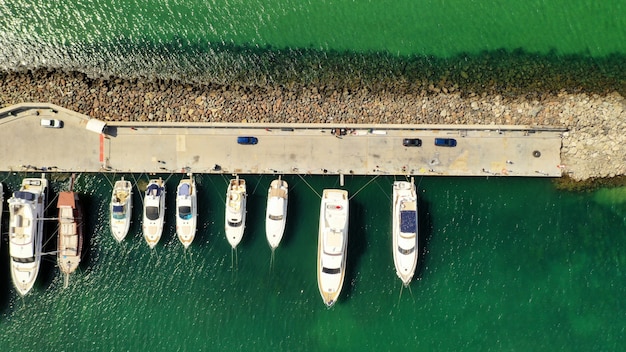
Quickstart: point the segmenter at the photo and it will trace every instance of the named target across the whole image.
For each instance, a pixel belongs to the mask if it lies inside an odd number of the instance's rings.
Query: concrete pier
[[[0,109],[0,171],[49,171],[163,173],[190,171],[195,173],[280,174],[297,174],[416,175],[557,177],[561,176],[561,138],[565,129],[546,126],[478,125],[413,125],[361,124],[345,125],[317,124],[181,123],[107,122],[103,134],[86,129],[90,117],[51,104],[37,103],[26,103]],[[434,138],[455,138],[457,147],[434,146]],[[257,145],[241,145],[237,143],[237,136],[253,136],[258,138]],[[41,127],[41,119],[57,119],[63,122],[62,128]],[[422,143],[421,147],[406,147],[402,145],[403,138],[420,138]]]

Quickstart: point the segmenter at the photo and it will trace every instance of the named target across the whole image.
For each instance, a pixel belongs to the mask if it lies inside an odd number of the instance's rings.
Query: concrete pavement
[[[0,110],[0,171],[32,170],[44,168],[48,171],[165,173],[189,170],[195,173],[282,174],[342,174],[375,175],[379,174],[476,176],[494,175],[508,176],[561,177],[560,147],[563,129],[544,126],[381,125],[275,124],[195,123],[155,123],[121,122],[107,123],[106,134],[101,134],[85,129],[90,117],[50,104],[27,103],[17,105]],[[63,128],[46,128],[39,124],[44,117],[63,120]],[[434,145],[434,139],[440,137],[457,139],[457,147],[440,147]],[[238,145],[236,136],[256,136],[259,141],[257,145]],[[422,147],[403,147],[402,138],[421,138]],[[338,136],[334,129],[345,128],[345,135]]]

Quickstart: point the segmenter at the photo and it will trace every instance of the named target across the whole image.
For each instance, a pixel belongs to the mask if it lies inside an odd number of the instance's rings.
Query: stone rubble
[[[617,92],[603,95],[564,92],[527,97],[480,94],[463,94],[452,87],[444,89],[433,88],[418,94],[397,94],[385,92],[371,92],[365,88],[355,91],[318,87],[250,87],[207,85],[199,86],[169,81],[151,82],[117,79],[93,79],[79,73],[37,71],[25,73],[0,73],[0,108],[23,102],[49,102],[106,121],[178,121],[201,122],[322,123],[345,124],[355,123],[422,124],[465,124],[551,126],[565,127],[570,130],[564,133],[561,155],[563,172],[576,180],[626,175],[626,99]]]

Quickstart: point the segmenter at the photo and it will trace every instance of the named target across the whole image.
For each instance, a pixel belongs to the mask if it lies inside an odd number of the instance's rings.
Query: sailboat
[[[83,220],[82,211],[77,193],[73,192],[74,176],[73,174],[69,191],[59,192],[57,205],[58,211],[58,246],[57,261],[60,269],[65,275],[64,287],[68,287],[69,275],[77,269],[81,260],[83,241]]]
[[[115,239],[120,242],[125,238],[129,230],[130,226],[132,211],[132,186],[131,182],[126,180],[122,177],[122,179],[115,182],[112,193],[110,208],[110,222],[111,232]]]
[[[241,179],[237,176],[235,179],[231,179],[228,188],[226,197],[225,222],[225,230],[227,239],[233,249],[239,244],[242,239],[245,227],[246,211],[246,200],[247,196],[246,191],[246,185],[245,180]]]
[[[280,178],[272,181],[269,188],[266,211],[266,236],[269,244],[273,251],[276,247],[277,248],[283,236],[286,221],[288,198],[288,183]]]
[[[318,245],[317,268],[318,288],[325,304],[329,307],[335,304],[340,294],[344,282],[348,239],[348,223],[349,205],[348,192],[344,190],[332,189],[324,189],[320,209]]]
[[[177,188],[176,207],[176,230],[179,240],[186,249],[191,244],[195,237],[197,218],[197,204],[196,185],[191,174],[188,179],[181,180]]]
[[[392,222],[393,254],[394,262],[397,276],[401,279],[404,285],[408,286],[413,277],[416,268],[418,257],[418,228],[417,199],[416,189],[412,179],[411,182],[403,181],[396,181],[393,185],[393,217]]]
[[[162,235],[164,223],[165,203],[165,194],[166,194],[164,181],[161,178],[149,180],[144,199],[144,207],[142,228],[144,237],[150,248],[154,248],[160,239]]]
[[[9,243],[10,269],[13,282],[18,292],[22,296],[26,295],[33,287],[40,267],[43,237],[44,213],[46,205],[46,197],[48,181],[42,173],[42,178],[29,178],[23,179],[20,190],[13,193],[12,197],[8,200],[9,212]]]

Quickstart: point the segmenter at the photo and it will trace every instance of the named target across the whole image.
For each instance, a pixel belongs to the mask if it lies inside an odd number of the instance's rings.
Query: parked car
[[[258,139],[256,137],[250,136],[241,136],[237,138],[237,142],[238,144],[247,145],[255,145],[258,143]]]
[[[423,144],[422,143],[421,139],[417,138],[404,138],[403,141],[403,146],[408,147],[419,147]]]
[[[435,146],[450,147],[454,147],[458,144],[457,143],[456,139],[448,138],[435,138]]]
[[[42,125],[40,126],[51,128],[61,128],[63,127],[63,123],[61,120],[55,119],[41,119],[40,124]]]

